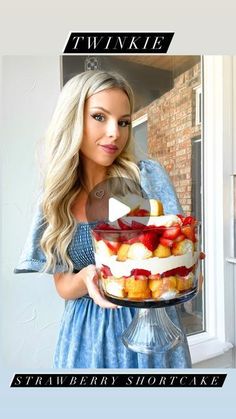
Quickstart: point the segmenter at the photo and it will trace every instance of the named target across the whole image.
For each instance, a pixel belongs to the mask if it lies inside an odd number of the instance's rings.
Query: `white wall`
[[[23,56],[7,56],[3,58],[2,75],[2,90],[3,134],[2,143],[3,147],[2,170],[1,251],[1,284],[0,325],[1,357],[5,365],[14,368],[33,368],[37,369],[50,368],[64,303],[58,296],[55,290],[51,275],[31,274],[13,275],[13,270],[18,260],[22,248],[26,239],[37,199],[39,195],[39,172],[35,156],[36,145],[42,137],[47,126],[54,108],[60,88],[60,65],[58,57]]]

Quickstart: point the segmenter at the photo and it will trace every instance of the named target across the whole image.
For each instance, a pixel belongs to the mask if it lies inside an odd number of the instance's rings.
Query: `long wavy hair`
[[[45,172],[43,186],[42,205],[45,227],[40,244],[46,256],[44,271],[49,272],[55,270],[57,264],[62,265],[65,271],[73,272],[73,265],[68,255],[67,250],[73,236],[77,222],[71,211],[72,204],[82,185],[83,179],[82,167],[80,163],[79,151],[83,136],[85,100],[94,94],[106,89],[119,88],[126,93],[129,99],[132,114],[134,105],[133,92],[127,81],[120,75],[114,72],[98,71],[86,71],[70,79],[63,88],[60,94],[56,108],[45,136]],[[133,151],[133,144],[132,129],[129,125],[129,134],[127,144],[121,153],[109,168],[109,177],[127,178],[140,183],[140,175]]]

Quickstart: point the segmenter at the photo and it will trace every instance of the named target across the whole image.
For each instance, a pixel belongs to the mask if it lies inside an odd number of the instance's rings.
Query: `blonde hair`
[[[133,93],[131,88],[125,79],[118,73],[102,71],[86,71],[70,79],[62,89],[52,119],[45,136],[45,157],[46,161],[42,203],[43,214],[46,227],[40,242],[41,247],[45,254],[47,261],[43,271],[54,271],[57,264],[63,265],[66,271],[73,272],[73,264],[67,253],[67,249],[72,239],[77,222],[71,212],[71,206],[82,185],[79,157],[79,151],[83,136],[84,112],[85,100],[94,94],[106,89],[118,88],[124,91],[128,96],[132,114],[134,104]],[[128,141],[125,147],[109,169],[109,177],[127,178],[140,183],[140,173],[134,157],[132,131],[130,125]]]

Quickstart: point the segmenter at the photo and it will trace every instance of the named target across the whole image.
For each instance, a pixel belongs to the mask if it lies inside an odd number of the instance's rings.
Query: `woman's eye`
[[[125,127],[131,124],[132,123],[128,120],[121,120],[123,121],[119,121],[119,124],[121,127]]]
[[[104,115],[100,114],[96,114],[91,116],[97,121],[103,122],[105,120]]]
[[[91,115],[96,121],[103,122],[105,121],[105,116],[102,114],[93,114],[95,115]],[[119,126],[124,127],[125,127],[131,124],[132,123],[128,120],[120,120],[118,123]]]

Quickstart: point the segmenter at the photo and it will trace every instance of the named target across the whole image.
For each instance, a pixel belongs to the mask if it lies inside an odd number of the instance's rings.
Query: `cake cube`
[[[144,244],[140,243],[133,243],[135,244],[131,244],[128,253],[128,258],[135,260],[141,260],[146,259],[152,257],[152,251],[149,250]]]
[[[125,297],[127,293],[125,291],[125,278],[123,277],[116,279],[112,278],[114,277],[109,277],[104,280],[103,281],[106,292],[112,296],[123,298]]]
[[[127,260],[127,256],[130,248],[130,245],[125,243],[121,245],[117,253],[117,260],[119,261],[123,261]]]
[[[159,279],[152,279],[150,275],[149,283],[149,287],[152,292],[152,297],[155,298],[159,298],[163,293],[168,291],[172,291],[176,289],[176,277],[174,276],[166,277]]]
[[[192,274],[190,274],[186,277],[182,277],[177,275],[176,278],[176,286],[177,290],[181,292],[181,291],[185,291],[192,288],[193,286],[193,281],[194,275]]]
[[[171,254],[171,249],[168,247],[164,246],[161,244],[159,244],[157,248],[155,250],[153,254],[155,256],[161,258],[169,257]]]

